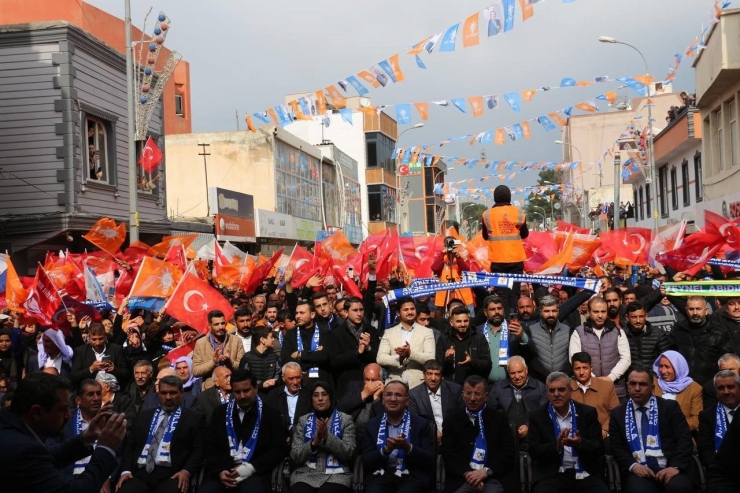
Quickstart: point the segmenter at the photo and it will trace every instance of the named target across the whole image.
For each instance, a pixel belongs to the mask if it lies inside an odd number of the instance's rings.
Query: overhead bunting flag
[[[415,107],[419,113],[421,119],[425,121],[428,120],[429,103],[425,102],[421,102],[419,103],[414,103]]]
[[[411,124],[411,111],[410,104],[401,104],[395,106],[396,115],[396,119],[398,124]]]
[[[459,23],[452,26],[447,30],[442,38],[440,45],[439,52],[454,52],[455,48],[457,33],[460,25]]]
[[[463,24],[463,46],[466,48],[480,44],[479,43],[479,13],[475,13],[466,19]]]

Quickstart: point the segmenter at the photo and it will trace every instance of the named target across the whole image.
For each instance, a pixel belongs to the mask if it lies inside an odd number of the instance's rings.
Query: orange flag
[[[348,261],[350,257],[358,253],[356,249],[352,247],[344,232],[340,230],[334,233],[321,242],[322,259],[332,259],[342,267]]]
[[[463,46],[466,48],[480,44],[479,43],[479,13],[476,13],[470,16],[464,21],[463,30]]]
[[[26,312],[22,305],[26,300],[28,298],[29,292],[23,285],[16,271],[9,255],[1,254],[5,256],[5,260],[7,264],[6,277],[6,286],[5,295],[7,307],[11,310],[22,313]]]
[[[530,103],[533,96],[537,91],[535,90],[526,90],[521,92],[522,97],[526,103]]]
[[[331,99],[332,103],[335,108],[344,108],[346,105],[346,100],[335,86],[331,85],[326,87],[326,91]]]
[[[431,36],[430,36],[413,46],[412,49],[407,52],[408,55],[416,55],[422,53],[425,45],[430,38],[431,40]]]
[[[428,118],[429,103],[427,102],[419,102],[414,104],[421,118],[426,121]]]
[[[273,121],[275,125],[279,125],[279,120],[274,110],[274,108],[271,108],[267,110],[267,112],[268,114]]]
[[[253,123],[252,121],[252,117],[249,115],[245,118],[248,129],[252,132],[256,132],[256,128]]]
[[[593,112],[597,111],[597,109],[591,102],[587,101],[586,102],[582,102],[575,105],[575,107],[583,111],[588,112]]]
[[[151,247],[147,253],[150,256],[152,256],[164,258],[172,247],[179,246],[181,245],[186,248],[190,246],[194,242],[198,235],[197,233],[190,233],[190,234],[167,236],[163,238],[161,242]]]
[[[129,294],[130,298],[129,308],[141,307],[149,310],[153,305],[149,304],[147,300],[160,299],[164,299],[170,296],[176,287],[183,274],[180,268],[172,264],[157,259],[152,257],[145,257],[140,267],[134,280]]]
[[[125,240],[126,234],[126,225],[123,223],[116,225],[114,220],[107,218],[101,218],[93,226],[87,234],[83,235],[84,238],[97,247],[113,256],[118,251]]]
[[[529,122],[522,122],[521,125],[523,133],[524,138],[527,139],[531,138],[531,132]]]
[[[541,266],[537,273],[540,274],[544,274],[559,275],[565,269],[573,254],[574,237],[571,233],[567,238],[564,245],[559,252],[559,253],[550,259]]]
[[[370,84],[375,88],[379,88],[380,84],[376,77],[373,74],[366,70],[360,72],[356,75],[358,76],[366,82]]]
[[[522,12],[522,21],[526,21],[534,15],[534,10],[533,6],[530,2],[530,0],[519,0],[520,5]]]
[[[256,267],[255,262],[251,257],[247,256],[245,260],[245,263],[237,265],[223,265],[220,269],[220,273],[213,276],[214,281],[230,289],[244,289]]]
[[[484,105],[482,96],[475,96],[473,97],[469,97],[468,100],[472,109],[473,115],[475,117],[479,117],[483,115],[484,111]]]
[[[609,91],[604,94],[604,95],[607,101],[608,101],[613,103],[617,101],[617,95],[615,91]]]
[[[324,92],[320,90],[315,92],[316,100],[316,105],[318,113],[323,116],[327,112],[326,103]]]
[[[495,135],[495,140],[494,140],[496,145],[501,145],[501,146],[505,145],[505,130],[502,128],[500,128],[496,130]]]
[[[548,114],[548,117],[554,122],[561,126],[565,126],[566,125],[566,121],[562,118],[558,112],[555,112]]]
[[[399,55],[397,54],[392,56],[388,59],[395,78],[397,83],[405,80],[405,76],[401,70],[399,60]]]

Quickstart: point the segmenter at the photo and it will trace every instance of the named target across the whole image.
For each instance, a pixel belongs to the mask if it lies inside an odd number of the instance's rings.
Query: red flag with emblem
[[[270,272],[281,257],[284,249],[281,249],[272,255],[272,257],[261,262],[253,271],[244,289],[245,293],[251,295],[261,283],[263,279],[267,278]]]
[[[289,265],[293,265],[293,277],[291,282],[292,286],[296,288],[304,286],[309,279],[321,271],[321,266],[320,259],[301,246],[296,245],[290,258]]]
[[[591,232],[590,228],[583,228],[568,222],[561,220],[556,220],[556,231],[569,232],[589,235]]]
[[[53,282],[46,273],[40,263],[37,268],[34,284],[29,291],[28,297],[23,304],[25,311],[25,315],[30,318],[35,318],[39,324],[49,327],[53,325],[53,318],[55,313],[62,303],[62,299]]]
[[[231,320],[234,311],[228,300],[215,289],[190,270],[188,270],[175,289],[165,308],[166,313],[204,334],[208,332],[207,314],[213,310],[219,310],[224,313],[226,320]]]
[[[600,234],[602,244],[615,253],[615,258],[614,262],[621,265],[647,265],[649,261],[650,246],[652,239],[652,232],[649,228],[628,227],[606,232]]]
[[[558,248],[555,236],[550,232],[546,232],[530,231],[528,237],[523,242],[527,259],[525,260],[524,267],[526,272],[535,272],[551,258],[557,254]]]
[[[671,250],[660,255],[656,258],[657,261],[674,269],[680,272],[684,272],[690,275],[696,275],[701,269],[721,248],[724,243],[722,237],[705,233],[694,233],[686,238],[678,249]]]
[[[151,137],[149,137],[142,151],[141,157],[139,158],[138,162],[142,167],[145,172],[151,174],[160,164],[163,158],[163,154],[162,152]]]
[[[705,210],[705,229],[706,233],[722,237],[729,247],[736,250],[740,250],[740,229],[732,222],[726,218],[709,210]]]

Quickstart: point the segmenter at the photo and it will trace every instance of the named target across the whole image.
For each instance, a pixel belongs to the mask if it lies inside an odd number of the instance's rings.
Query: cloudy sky
[[[150,6],[167,13],[173,22],[166,44],[181,53],[190,64],[194,132],[236,130],[235,110],[239,112],[242,130],[244,115],[282,103],[285,94],[316,90],[344,79],[396,53],[405,53],[410,45],[441,31],[490,5],[492,0],[374,0],[366,3],[343,0],[216,0],[206,1],[182,0],[131,0],[134,23],[140,26]],[[641,57],[627,47],[598,43],[597,36],[607,35],[635,45],[643,52],[653,73],[663,79],[676,53],[681,52],[709,21],[713,0],[579,0],[565,5],[559,0],[542,1],[535,6],[535,16],[522,24],[518,4],[514,30],[488,39],[482,31],[480,45],[464,49],[459,35],[456,52],[422,54],[427,70],[418,69],[412,57],[401,55],[401,65],[407,80],[370,92],[374,104],[407,103],[512,92],[544,86],[557,86],[565,76],[580,80],[603,76],[620,77],[643,73]],[[518,115],[505,105],[476,119],[451,107],[432,107],[424,128],[405,133],[399,146],[423,144],[509,125],[563,108],[618,87],[617,82],[536,94]],[[486,145],[487,159],[514,161],[558,161],[562,149],[552,142],[560,137],[557,131],[547,133],[538,125],[532,125],[532,140],[511,142],[504,147]],[[464,143],[444,147],[444,155],[479,158],[482,146]],[[694,90],[694,77],[689,58],[680,69],[673,90]],[[123,18],[123,0],[86,0],[93,5]],[[452,179],[471,178],[486,170],[453,170]],[[537,180],[535,174],[515,178],[513,185],[531,184]],[[631,91],[622,88],[618,95],[632,97]]]

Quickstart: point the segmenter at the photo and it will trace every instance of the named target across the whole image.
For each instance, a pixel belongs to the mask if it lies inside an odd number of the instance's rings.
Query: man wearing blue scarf
[[[604,454],[601,426],[598,419],[596,408],[573,401],[570,377],[560,372],[552,372],[546,380],[548,403],[532,411],[529,422],[529,450],[533,463],[533,493],[556,491],[565,491],[599,493],[609,493],[608,488],[602,477],[600,461]]]
[[[692,453],[693,445],[688,424],[677,402],[652,395],[654,376],[650,370],[642,367],[634,367],[627,375],[627,390],[629,397],[627,402],[612,410],[610,414],[610,446],[611,452],[619,468],[625,491],[640,493],[651,493],[661,491],[667,493],[690,493],[694,490]]]
[[[730,426],[740,411],[740,375],[730,370],[721,370],[715,376],[712,383],[715,388],[718,402],[711,406],[704,409],[699,415],[699,431],[698,448],[699,456],[703,466],[708,468],[715,461],[715,454],[719,449]]]
[[[488,396],[485,378],[478,375],[471,375],[465,379],[462,393],[465,410],[458,411],[444,418],[441,452],[445,462],[446,476],[445,492],[468,493],[502,493],[517,488],[516,478],[509,475],[515,469],[517,453],[506,415],[502,412],[486,405]]]
[[[428,421],[408,412],[408,386],[401,381],[393,380],[386,384],[382,397],[384,412],[368,421],[362,443],[362,459],[364,470],[366,493],[427,493],[433,486],[434,443],[432,439]]]

